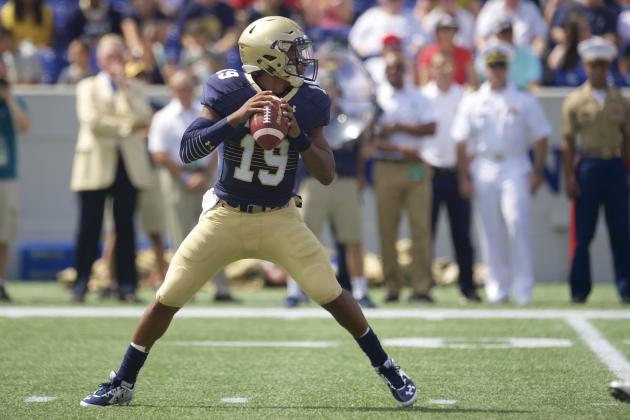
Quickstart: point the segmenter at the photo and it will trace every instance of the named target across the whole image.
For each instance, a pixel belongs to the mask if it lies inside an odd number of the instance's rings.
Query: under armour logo
[[[292,112],[295,113],[297,109],[296,106],[297,105],[292,105]]]
[[[415,387],[413,385],[409,385],[407,386],[408,390],[404,393],[406,393],[406,395],[413,395],[415,391]]]

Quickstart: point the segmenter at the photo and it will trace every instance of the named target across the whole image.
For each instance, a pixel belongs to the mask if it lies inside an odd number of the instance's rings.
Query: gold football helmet
[[[261,70],[285,80],[295,87],[299,87],[305,80],[312,81],[316,79],[318,66],[317,59],[313,58],[312,42],[305,34],[302,28],[293,20],[279,16],[269,16],[257,20],[250,24],[242,33],[238,42],[240,55],[244,72],[251,73]]]

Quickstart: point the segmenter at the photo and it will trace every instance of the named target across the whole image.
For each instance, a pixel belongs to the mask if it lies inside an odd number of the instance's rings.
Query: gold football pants
[[[177,250],[172,260],[164,282],[158,291],[156,298],[162,304],[173,307],[183,307],[206,281],[227,264],[241,259],[252,258],[270,261],[284,268],[288,273],[314,301],[321,305],[329,303],[336,299],[342,291],[336,279],[326,251],[314,235],[305,225],[292,199],[288,208],[253,214],[244,213],[221,202],[201,216],[199,222],[188,235]]]

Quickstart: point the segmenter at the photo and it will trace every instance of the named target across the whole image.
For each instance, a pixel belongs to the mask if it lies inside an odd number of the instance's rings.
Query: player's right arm
[[[200,117],[193,121],[183,134],[180,146],[180,157],[184,163],[189,163],[202,158],[208,155],[226,139],[232,133],[234,129],[245,123],[253,113],[264,111],[264,107],[271,104],[272,96],[271,92],[267,91],[263,91],[258,93],[249,99],[236,111],[224,118],[223,118],[213,109],[204,104]]]

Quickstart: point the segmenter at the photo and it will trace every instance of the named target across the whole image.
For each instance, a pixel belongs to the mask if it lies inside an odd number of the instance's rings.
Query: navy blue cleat
[[[402,407],[411,406],[417,400],[417,390],[415,385],[405,372],[396,363],[391,357],[381,366],[374,368],[384,381],[394,397]]]
[[[81,400],[80,405],[84,407],[103,407],[113,405],[128,405],[133,398],[135,392],[133,384],[123,381],[116,376],[115,371],[110,373],[110,382],[100,384],[99,388],[92,394]]]
[[[616,380],[611,382],[608,389],[611,396],[617,400],[621,402],[630,403],[630,382],[626,381],[626,382],[620,380]]]

